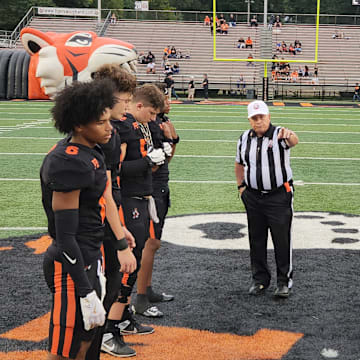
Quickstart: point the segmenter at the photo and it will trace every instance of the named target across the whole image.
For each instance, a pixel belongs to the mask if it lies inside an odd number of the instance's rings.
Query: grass
[[[301,141],[292,151],[292,167],[295,181],[301,181],[305,184],[296,187],[294,207],[296,211],[329,211],[353,214],[360,214],[360,132],[360,109],[348,108],[325,108],[271,107],[273,124],[286,126],[297,132]],[[238,201],[233,170],[237,140],[242,131],[248,129],[245,106],[183,105],[173,105],[170,117],[178,130],[181,140],[177,147],[176,155],[170,164],[172,203],[169,215],[199,213],[244,211],[242,203]],[[1,190],[0,194],[0,238],[40,232],[36,230],[2,230],[1,228],[34,227],[46,227],[46,220],[42,207],[39,181],[39,169],[44,155],[61,136],[52,126],[49,111],[51,103],[30,103],[0,102],[0,167],[2,171],[0,182]]]

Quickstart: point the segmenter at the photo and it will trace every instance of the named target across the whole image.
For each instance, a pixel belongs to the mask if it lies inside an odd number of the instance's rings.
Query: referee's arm
[[[240,194],[244,191],[245,187],[244,182],[243,184],[244,176],[244,166],[241,164],[235,161],[235,174],[237,182],[238,192],[239,190]]]

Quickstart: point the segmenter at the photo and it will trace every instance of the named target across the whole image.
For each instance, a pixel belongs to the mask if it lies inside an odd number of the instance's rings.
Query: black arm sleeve
[[[70,275],[75,284],[75,287],[79,296],[84,297],[93,290],[91,285],[85,272],[85,266],[81,251],[76,240],[76,235],[78,227],[79,209],[70,209],[68,210],[63,210],[55,211],[54,214],[56,233],[56,243],[63,262],[64,268]]]
[[[150,158],[146,156],[145,157],[137,160],[124,161],[121,165],[121,170],[120,177],[121,179],[121,176],[132,176],[139,175],[139,173],[141,173],[145,172],[148,168],[152,166],[152,163]]]

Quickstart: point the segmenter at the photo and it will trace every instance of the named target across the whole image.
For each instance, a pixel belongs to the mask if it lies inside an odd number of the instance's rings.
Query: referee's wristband
[[[117,240],[115,244],[115,249],[119,251],[120,251],[124,250],[128,248],[128,243],[125,237],[124,238]]]
[[[177,138],[172,140],[173,144],[175,144],[179,143],[180,139],[178,135]]]
[[[238,191],[239,190],[244,187],[246,187],[246,185],[247,184],[243,183],[237,186]]]

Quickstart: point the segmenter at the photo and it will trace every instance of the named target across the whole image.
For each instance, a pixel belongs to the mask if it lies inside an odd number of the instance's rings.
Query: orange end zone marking
[[[285,103],[283,102],[273,102],[273,105],[276,106],[285,106]]]
[[[300,103],[301,106],[306,107],[313,107],[313,104],[309,103]]]
[[[50,245],[52,241],[52,239],[50,236],[46,235],[36,240],[30,241],[25,243],[26,246],[35,250],[34,253],[35,254],[43,254],[47,249]]]
[[[9,247],[0,247],[0,251],[4,251],[11,250],[14,248],[11,246],[7,246]]]
[[[38,342],[43,340],[47,338],[49,329],[50,313],[48,313],[43,316],[24,324],[24,325],[18,327],[0,335],[1,338],[13,339],[14,340],[29,341]],[[10,357],[8,359],[16,359]],[[4,359],[1,356],[0,359]],[[25,356],[24,359],[28,359]]]
[[[279,360],[286,354],[287,354],[294,344],[303,337],[303,333],[296,333],[266,329],[261,329],[251,336],[242,336],[231,334],[220,334],[207,331],[195,330],[184,328],[176,328],[156,326],[155,333],[147,337],[131,336],[126,336],[126,342],[129,342],[136,351],[139,358],[150,360],[181,360],[186,359],[209,360]],[[109,355],[102,355],[100,360],[111,360],[114,358]],[[194,345],[194,339],[196,339],[196,345]]]

